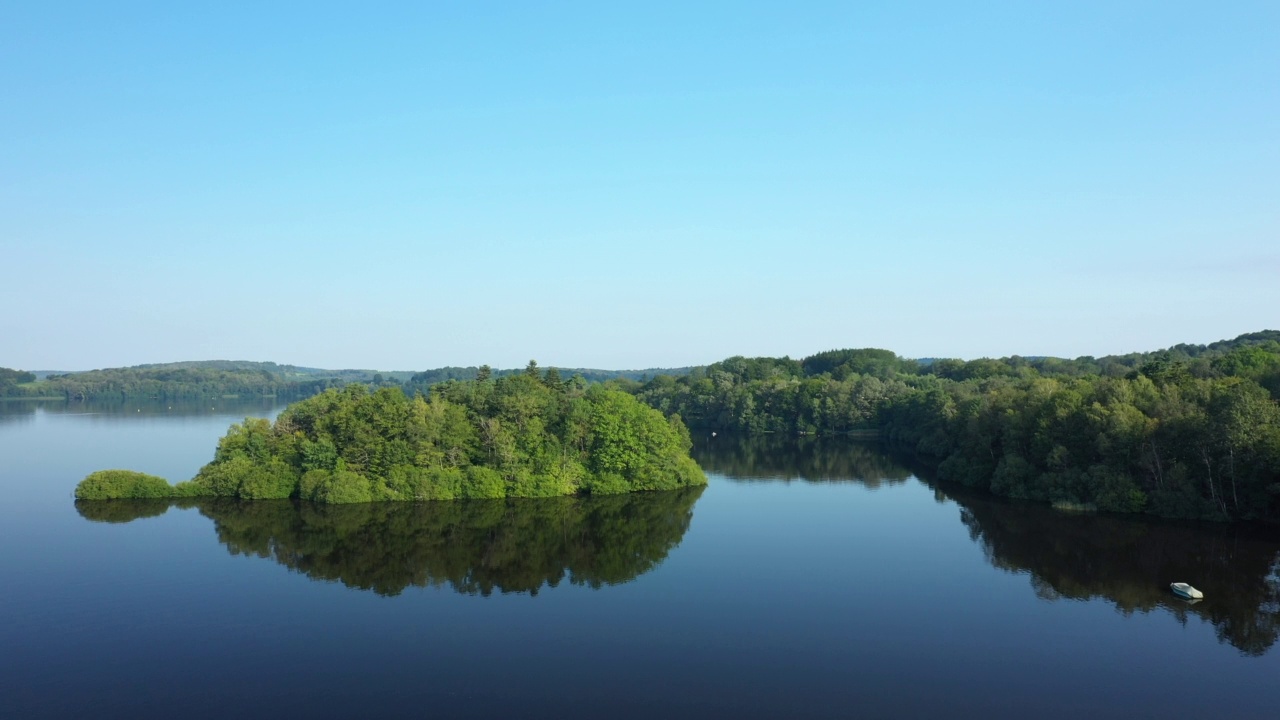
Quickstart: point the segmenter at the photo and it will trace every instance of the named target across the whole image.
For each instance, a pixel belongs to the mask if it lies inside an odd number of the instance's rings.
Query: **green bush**
[[[246,499],[286,499],[296,494],[299,484],[299,475],[295,470],[281,460],[274,458],[266,463],[255,463],[250,471],[241,481],[238,491],[239,497]]]
[[[501,498],[506,496],[506,483],[498,472],[490,468],[475,466],[468,466],[464,473],[465,478],[459,497],[472,499]]]
[[[90,474],[79,483],[75,490],[75,498],[85,500],[167,498],[173,496],[173,488],[164,478],[127,470],[102,470]]]
[[[392,467],[384,478],[374,478],[371,482],[371,494],[374,502],[412,500],[412,477],[422,469],[409,465],[402,464]]]
[[[621,475],[616,473],[601,473],[585,477],[582,487],[585,491],[593,495],[607,495],[627,493],[631,491],[631,487]]]
[[[188,480],[176,484],[173,488],[173,497],[180,498],[211,497],[214,495],[205,486],[195,480]]]
[[[409,499],[418,500],[452,500],[461,497],[461,489],[464,483],[464,475],[461,468],[444,468],[442,469],[422,469],[413,475],[410,484],[412,493]]]
[[[245,455],[236,455],[222,461],[214,461],[202,467],[193,481],[204,490],[203,494],[211,496],[232,497],[238,496],[242,483],[254,473],[255,463]]]
[[[701,485],[706,483],[706,477],[702,469],[692,457],[685,456],[676,458],[676,464],[670,486],[672,488]]]
[[[321,488],[327,485],[331,481],[332,471],[321,469],[313,469],[304,473],[300,479],[299,486],[299,496],[305,500],[315,500],[316,496],[321,492]]]
[[[358,473],[343,469],[331,472],[323,470],[312,470],[304,475],[300,484],[301,497],[316,502],[338,504],[371,502],[373,498],[372,487],[369,480],[364,476]]]
[[[506,493],[508,497],[533,498],[562,496],[574,493],[575,488],[569,486],[563,478],[547,474],[526,473],[521,473],[512,481],[507,484]]]

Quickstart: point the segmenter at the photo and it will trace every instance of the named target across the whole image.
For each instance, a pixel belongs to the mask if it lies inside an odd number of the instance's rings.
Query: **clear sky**
[[[732,355],[802,355],[837,347],[885,347],[907,356],[1098,355],[1209,341],[1280,325],[1280,2],[662,2],[152,3],[27,1],[0,4],[0,367],[76,369],[192,359],[252,359],[314,366],[407,369],[486,363],[626,368],[704,364]]]

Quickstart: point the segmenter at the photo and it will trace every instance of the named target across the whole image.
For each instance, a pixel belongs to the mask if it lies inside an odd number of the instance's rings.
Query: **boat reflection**
[[[960,519],[991,565],[1006,572],[1028,574],[1033,591],[1044,601],[1080,600],[1109,602],[1125,615],[1165,611],[1183,624],[1195,616],[1212,625],[1219,639],[1252,656],[1265,655],[1280,637],[1280,536],[1274,528],[1208,523],[1185,523],[1141,516],[1066,513],[1041,504],[1013,502],[938,483],[925,468],[915,467],[915,476],[932,488],[938,502],[954,502],[960,507]],[[902,483],[913,476],[910,458],[893,458],[875,444],[848,440],[786,437],[740,438],[722,437],[695,440],[694,455],[705,469],[738,481],[799,479],[812,482],[856,482],[871,489]],[[1170,582],[1188,578],[1207,595],[1204,600],[1186,600],[1170,592]]]
[[[1104,600],[1126,615],[1164,609],[1184,624],[1193,615],[1213,625],[1219,638],[1247,655],[1264,655],[1280,638],[1280,542],[1271,529],[1221,524],[1196,524],[1127,516],[1066,513],[1044,506],[947,492],[960,507],[960,519],[993,566],[1009,572],[1029,574],[1032,588],[1044,600]],[[1170,591],[1170,579],[1193,578],[1206,595],[1205,599],[1185,599]]]

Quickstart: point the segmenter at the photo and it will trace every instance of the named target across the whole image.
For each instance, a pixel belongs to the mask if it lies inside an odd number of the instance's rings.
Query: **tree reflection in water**
[[[1254,657],[1266,654],[1280,636],[1280,540],[1274,528],[1173,522],[1146,517],[1066,513],[1044,505],[1007,501],[927,481],[939,502],[954,501],[960,506],[960,519],[991,565],[1008,572],[1029,574],[1033,591],[1045,601],[1102,599],[1126,614],[1165,609],[1181,622],[1197,616],[1213,625],[1219,639]],[[793,480],[860,483],[872,489],[910,479],[909,460],[894,459],[873,444],[848,440],[766,436],[753,438],[720,437],[695,439],[694,456],[707,471],[721,473],[733,480]],[[1191,604],[1171,594],[1169,583],[1184,580],[1206,592],[1206,600]],[[917,475],[928,478],[931,474],[921,468]]]
[[[233,553],[271,558],[308,576],[393,596],[410,586],[447,586],[461,593],[536,592],[563,581],[593,587],[627,582],[657,566],[684,537],[702,487],[683,491],[603,497],[318,506],[288,502],[185,502],[214,520],[219,540]],[[1193,524],[1131,516],[1065,513],[1043,505],[1000,500],[928,481],[939,501],[959,504],[961,520],[992,566],[1009,572],[1029,574],[1033,590],[1044,600],[1104,600],[1126,614],[1165,610],[1183,623],[1196,616],[1213,625],[1220,640],[1251,656],[1265,655],[1280,637],[1280,541],[1275,530],[1235,525]],[[872,489],[905,483],[913,474],[874,445],[850,441],[772,437],[749,439],[721,437],[696,441],[694,455],[704,469],[737,480],[769,479],[859,483]],[[83,517],[102,522],[122,522],[165,512],[170,502],[77,502]],[[1188,581],[1207,593],[1204,601],[1190,605],[1168,591],[1173,581]]]
[[[1197,525],[1134,517],[1067,513],[1048,507],[969,496],[953,497],[961,507],[960,518],[993,566],[1009,572],[1028,572],[1037,595],[1046,600],[1070,599],[1077,600],[1104,599],[1126,614],[1165,608],[1182,622],[1196,615],[1214,625],[1218,637],[1248,655],[1265,655],[1280,634],[1280,542],[1266,529],[1213,524]],[[1205,600],[1191,604],[1171,594],[1169,583],[1186,580],[1206,593]]]
[[[691,522],[693,507],[704,487],[672,491],[593,497],[322,505],[289,501],[237,501],[223,498],[188,501],[78,501],[76,507],[83,517],[93,521],[120,522],[161,514],[171,506],[194,507],[213,520],[219,541],[233,554],[269,558],[312,579],[340,582],[349,587],[395,596],[408,587],[448,587],[463,594],[536,593],[544,586],[554,587],[567,578],[571,584],[595,588],[627,582],[656,567],[682,539]]]
[[[857,482],[874,489],[886,484],[900,484],[912,477],[910,470],[881,450],[876,444],[842,438],[796,437],[780,435],[765,435],[753,437],[730,436],[708,437],[695,437],[692,454],[705,471],[722,474],[735,481],[773,480],[819,482]]]

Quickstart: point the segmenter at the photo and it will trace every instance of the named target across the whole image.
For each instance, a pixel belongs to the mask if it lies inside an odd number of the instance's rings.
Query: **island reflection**
[[[194,508],[214,521],[217,538],[232,554],[269,558],[314,580],[333,581],[386,596],[398,595],[409,587],[448,587],[461,594],[489,596],[492,592],[537,594],[542,587],[556,587],[563,581],[595,589],[630,581],[659,565],[680,542],[691,523],[693,507],[704,487],[677,490],[596,497],[325,505],[287,501],[241,501],[222,499],[187,501],[77,501],[76,508],[87,520],[118,523],[161,514],[173,506]]]
[[[82,517],[98,522],[122,522],[162,514],[174,505],[194,507],[214,521],[218,538],[230,552],[272,559],[311,578],[394,596],[410,586],[448,587],[460,593],[486,595],[496,591],[534,594],[564,581],[595,588],[630,581],[657,566],[683,538],[703,487],[678,491],[601,497],[320,506],[286,501],[116,501],[76,502]],[[1266,655],[1280,637],[1280,539],[1274,529],[1207,523],[1195,524],[1132,516],[1065,513],[1043,505],[1001,500],[927,480],[928,472],[917,471],[939,502],[956,502],[960,520],[993,568],[1028,575],[1032,591],[1045,602],[1104,600],[1125,614],[1164,611],[1180,623],[1197,617],[1212,625],[1221,641],[1251,656]],[[859,483],[871,488],[899,486],[914,476],[907,466],[870,444],[844,440],[769,438],[758,440],[722,438],[696,441],[693,454],[703,468],[733,481],[794,480]],[[1188,581],[1206,592],[1206,600],[1191,605],[1169,593],[1172,581]]]

